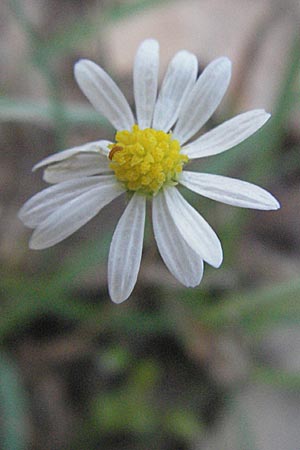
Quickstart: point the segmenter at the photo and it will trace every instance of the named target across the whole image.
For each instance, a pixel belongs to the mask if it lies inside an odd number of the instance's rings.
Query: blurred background
[[[0,448],[6,450],[282,450],[300,450],[300,40],[300,1],[269,0],[5,0],[0,5],[0,137]],[[207,266],[202,284],[197,289],[185,289],[168,273],[159,256],[148,219],[142,265],[136,287],[130,299],[121,305],[114,305],[108,297],[106,279],[108,248],[113,231],[124,205],[123,198],[110,205],[80,231],[55,247],[44,251],[28,250],[30,232],[17,218],[17,211],[27,199],[45,186],[40,173],[30,173],[33,164],[56,151],[93,140],[113,138],[113,129],[90,106],[73,80],[73,64],[81,57],[93,59],[110,73],[133,105],[132,65],[137,45],[148,36],[159,39],[161,47],[161,78],[172,55],[183,47],[197,54],[201,69],[215,57],[226,55],[233,60],[233,79],[225,99],[207,127],[214,126],[238,113],[254,108],[266,108],[273,116],[264,128],[241,145],[225,153],[199,162],[196,169],[236,177],[259,184],[268,189],[281,201],[282,209],[276,212],[249,211],[215,203],[187,192],[183,193],[216,230],[224,246],[225,260],[219,271]]]

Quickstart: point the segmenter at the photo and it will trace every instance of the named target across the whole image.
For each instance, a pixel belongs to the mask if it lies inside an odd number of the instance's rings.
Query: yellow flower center
[[[124,184],[127,190],[132,191],[138,191],[145,194],[155,195],[164,185],[174,185],[178,183],[178,176],[181,172],[184,164],[188,161],[188,157],[180,153],[180,143],[175,139],[173,139],[171,133],[166,133],[162,131],[149,128],[141,130],[138,125],[134,125],[131,131],[118,131],[115,138],[116,142],[110,145],[109,159],[111,160],[110,167],[114,172],[118,180]]]

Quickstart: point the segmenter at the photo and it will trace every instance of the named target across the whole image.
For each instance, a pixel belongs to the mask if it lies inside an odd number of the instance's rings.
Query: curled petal
[[[88,153],[82,154],[82,153],[74,156],[60,163],[55,164],[48,167],[44,170],[43,178],[46,182],[51,183],[60,183],[66,181],[70,179],[79,178],[112,172],[108,165],[108,161],[107,157],[99,154],[94,154]]]
[[[112,142],[105,140],[101,140],[99,141],[91,142],[78,146],[59,152],[53,154],[45,158],[38,163],[33,167],[33,171],[46,166],[64,161],[72,157],[82,153],[94,153],[99,154],[104,156],[108,156],[109,150],[107,146]]]

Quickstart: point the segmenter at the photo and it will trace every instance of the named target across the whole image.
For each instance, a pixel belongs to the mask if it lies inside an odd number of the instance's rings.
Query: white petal
[[[67,159],[80,153],[86,153],[84,152],[100,154],[108,156],[109,150],[107,146],[112,142],[105,140],[101,140],[99,141],[91,142],[53,154],[46,158],[42,160],[33,167],[33,171],[37,170],[37,169],[45,166],[63,161]]]
[[[235,206],[264,210],[274,210],[279,208],[280,206],[277,200],[267,191],[251,183],[227,177],[203,173],[199,173],[184,171],[180,177],[180,183],[195,192],[206,197]]]
[[[192,54],[186,51],[180,51],[174,56],[169,65],[161,87],[154,111],[153,124],[153,128],[168,132],[178,118],[180,108],[188,94],[194,85],[196,80],[198,67],[197,58]]]
[[[220,103],[226,91],[230,81],[231,73],[231,63],[228,58],[223,57],[215,60],[208,65],[201,74],[194,87],[190,92],[185,101],[179,113],[179,118],[174,130],[174,138],[179,140],[182,145],[193,136],[206,122],[214,112]]]
[[[130,130],[134,122],[134,118],[128,102],[122,92],[111,78],[103,69],[93,62],[88,60],[81,60],[75,64],[74,71],[75,77],[81,89],[94,107],[94,108],[106,117],[117,130]]]
[[[137,122],[140,128],[144,129],[145,128],[151,127],[153,112],[157,94],[159,62],[159,47],[158,42],[152,39],[149,39],[142,42],[137,51],[134,66],[134,93],[136,108]]]
[[[32,197],[24,204],[19,213],[19,216],[26,226],[34,228],[38,225],[57,209],[72,199],[77,197],[83,193],[92,189],[100,184],[103,185],[111,185],[115,184],[115,178],[112,176],[105,176],[99,177],[91,177],[68,181],[55,185],[43,190]]]
[[[78,178],[100,174],[107,173],[113,173],[109,167],[108,157],[98,154],[82,153],[74,156],[60,163],[55,164],[48,167],[44,172],[43,178],[46,182],[51,183],[58,183],[66,181],[70,179]]]
[[[176,188],[172,187],[164,189],[167,206],[171,216],[179,232],[190,247],[205,261],[215,267],[219,267],[221,265],[223,257],[221,244],[217,236],[211,227],[204,219],[182,196]]]
[[[153,198],[152,213],[153,225],[154,233],[160,254],[166,265],[175,278],[187,287],[195,287],[200,283],[203,275],[203,261],[199,255],[191,248],[183,238],[180,232],[174,222],[167,205],[163,191]]]
[[[31,237],[30,246],[33,249],[42,249],[52,246],[66,238],[76,231],[97,214],[100,210],[123,192],[123,190],[118,189],[116,185],[100,184],[91,189],[84,192],[64,204],[55,210],[42,222],[38,226]]]
[[[182,149],[182,153],[187,154],[190,159],[204,157],[219,154],[231,148],[245,140],[263,126],[270,117],[270,115],[263,110],[253,110],[239,115],[227,121],[208,132]]]
[[[134,194],[126,208],[115,230],[110,248],[108,264],[108,283],[110,296],[113,302],[120,303],[127,299],[131,293],[135,285],[137,278],[141,260],[142,252],[144,231],[146,198],[138,194]]]

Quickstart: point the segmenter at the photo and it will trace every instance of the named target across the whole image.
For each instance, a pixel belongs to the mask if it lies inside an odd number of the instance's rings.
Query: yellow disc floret
[[[173,139],[171,133],[166,133],[162,131],[148,128],[142,130],[135,124],[130,131],[125,130],[116,132],[116,142],[110,145],[109,159],[111,160],[110,167],[114,172],[118,180],[124,184],[127,190],[132,191],[138,191],[145,194],[155,194],[160,190],[163,185],[173,185],[177,184],[178,176],[181,173],[183,165],[188,161],[188,157],[180,152],[180,143],[175,139]]]

